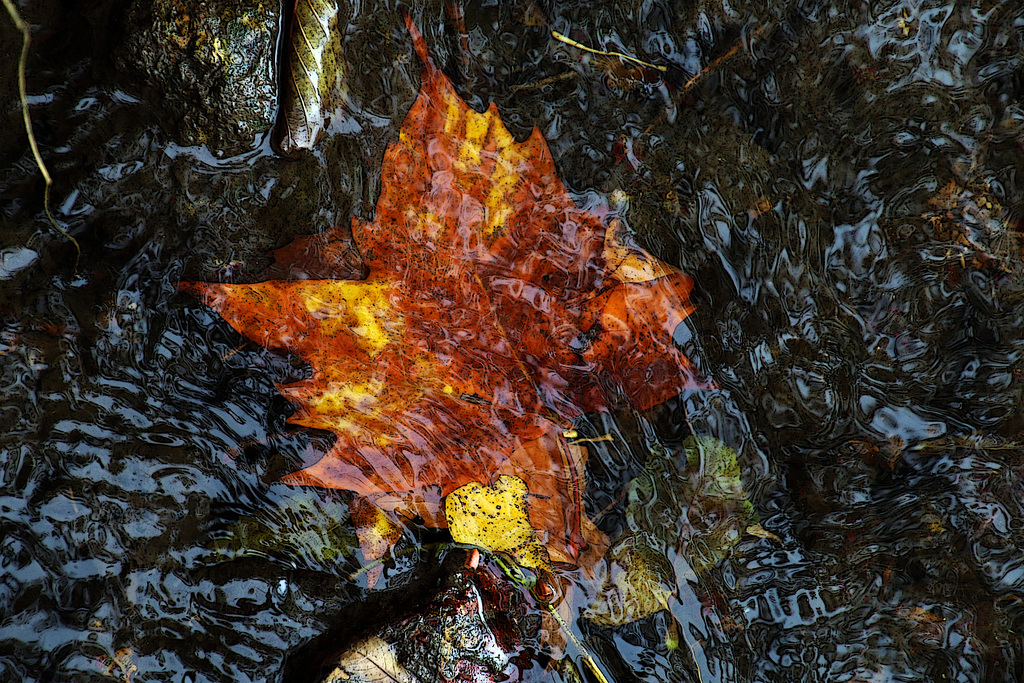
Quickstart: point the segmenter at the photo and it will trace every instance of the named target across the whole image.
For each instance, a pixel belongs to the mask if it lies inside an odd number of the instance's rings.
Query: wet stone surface
[[[520,668],[529,669],[538,647],[541,621],[535,603],[526,590],[503,575],[496,564],[483,561],[471,568],[465,563],[470,551],[452,549],[443,560],[441,571],[414,579],[396,591],[383,591],[375,613],[353,620],[339,619],[328,632],[288,656],[284,681],[371,681],[386,673],[385,678],[406,681],[460,681],[480,683],[520,679]]]
[[[229,0],[181,2],[177,0],[160,0],[156,2],[134,2],[129,6],[124,22],[125,39],[117,54],[118,66],[131,71],[152,89],[154,98],[162,103],[162,123],[180,145],[206,145],[218,156],[233,156],[247,150],[273,127],[276,112],[277,92],[275,55],[280,22],[278,3]]]

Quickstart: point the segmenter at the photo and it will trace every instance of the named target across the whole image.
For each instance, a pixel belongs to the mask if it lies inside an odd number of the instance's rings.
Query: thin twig
[[[738,40],[728,51],[714,60],[705,67],[699,71],[688,81],[682,86],[681,90],[686,91],[705,76],[735,55],[742,46],[743,40]],[[759,36],[765,25],[760,26],[751,33],[749,41]]]
[[[569,445],[577,445],[585,443],[614,442],[615,440],[614,436],[610,434],[605,434],[600,436],[591,438],[577,438],[569,441]]]
[[[49,199],[52,179],[38,149],[33,130],[27,97],[26,77],[25,73],[31,39],[31,31],[29,26],[21,17],[12,0],[3,0],[4,5],[17,29],[21,32],[23,40],[18,66],[19,93],[24,125],[34,160],[45,181],[44,198],[44,211],[50,223],[58,232],[71,241],[76,250],[75,272],[77,271],[81,253],[80,246],[76,239],[57,223],[50,210]]]
[[[667,71],[667,67],[662,65],[657,65],[617,51],[606,51],[592,48],[573,40],[562,34],[552,29],[551,33],[554,38],[559,41],[587,52],[607,56],[612,56],[663,72]]]

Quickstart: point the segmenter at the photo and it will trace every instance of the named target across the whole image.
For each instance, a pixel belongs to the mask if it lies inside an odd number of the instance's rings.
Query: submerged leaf
[[[483,547],[493,552],[508,553],[520,566],[537,569],[548,569],[547,553],[538,540],[529,520],[526,483],[520,477],[501,475],[493,486],[485,487],[476,482],[469,483],[452,492],[445,498],[445,513],[452,537],[456,542]]]
[[[740,539],[745,529],[759,520],[743,488],[736,453],[721,441],[712,437],[691,437],[683,441],[683,466],[680,470],[671,457],[663,452],[652,452],[643,474],[631,483],[627,516],[631,529],[649,534],[665,548],[681,552],[692,569],[699,575],[705,574],[717,565]]]
[[[582,450],[568,446],[561,434],[574,418],[591,411],[609,411],[624,399],[644,411],[687,388],[706,387],[672,339],[675,328],[690,312],[691,279],[631,243],[618,224],[577,207],[557,175],[550,151],[537,129],[523,143],[514,141],[493,104],[483,114],[471,110],[429,58],[421,34],[408,22],[424,72],[420,93],[382,164],[383,184],[373,221],[353,220],[351,233],[369,271],[365,279],[354,279],[347,261],[325,279],[282,279],[250,284],[183,283],[243,334],[267,348],[289,350],[313,366],[312,377],[277,388],[297,406],[288,423],[333,431],[338,441],[320,461],[284,478],[284,482],[352,490],[386,511],[444,528],[443,498],[471,481],[487,486],[501,473],[519,476],[530,490],[530,519],[554,560],[578,563],[590,540],[602,537],[582,514]],[[301,272],[325,272],[323,260],[308,259],[309,239],[278,254],[302,257]],[[344,243],[339,233],[327,242]]]
[[[617,543],[605,558],[608,564],[606,577],[597,598],[584,614],[587,619],[601,626],[609,627],[623,624],[645,618],[663,609],[668,609],[669,601],[675,592],[675,572],[664,553],[654,548],[644,533],[628,536]]]
[[[323,499],[321,494],[311,490],[286,497],[278,506],[262,509],[255,514],[242,517],[213,542],[215,548],[234,554],[255,554],[269,556],[321,570],[336,571],[340,563],[354,556],[357,546],[357,539],[350,525],[345,524],[349,510],[344,502]]]
[[[383,572],[382,566],[374,563],[382,557],[395,545],[402,534],[402,528],[393,522],[382,510],[365,499],[355,498],[350,506],[351,518],[367,568],[367,587],[372,588],[380,578]]]
[[[659,449],[652,451],[642,473],[631,482],[626,515],[631,533],[618,542],[608,557],[608,574],[602,589],[588,611],[588,618],[601,625],[619,625],[649,616],[668,605],[668,599],[676,590],[676,568],[688,566],[698,578],[705,576],[724,558],[745,532],[760,529],[758,517],[743,488],[736,453],[724,443],[712,437],[689,437],[683,443],[683,452],[675,455]]]
[[[399,663],[393,647],[379,637],[373,636],[354,645],[341,655],[335,667],[324,680],[324,683],[417,683],[418,679]]]
[[[745,532],[758,538],[768,539],[780,544],[782,543],[782,539],[777,535],[766,529],[759,523],[748,526],[747,527]]]

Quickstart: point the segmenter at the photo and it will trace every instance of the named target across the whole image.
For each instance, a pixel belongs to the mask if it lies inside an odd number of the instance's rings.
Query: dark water
[[[1024,510],[1022,476],[1024,133],[1024,11],[1018,3],[639,3],[472,6],[467,9],[470,61],[464,74],[440,4],[414,10],[438,58],[474,107],[493,101],[516,136],[539,126],[567,186],[579,196],[626,194],[625,220],[651,250],[695,277],[697,310],[678,339],[720,388],[676,399],[648,414],[652,432],[668,443],[692,430],[719,438],[740,453],[745,485],[763,522],[782,542],[747,537],[677,611],[702,671],[663,647],[660,617],[613,629],[584,628],[588,644],[617,680],[1024,681]],[[260,271],[274,247],[373,210],[382,155],[416,94],[418,70],[394,6],[347,7],[352,115],[312,153],[293,163],[274,158],[265,131],[227,155],[177,138],[164,97],[115,59],[130,29],[119,4],[94,7],[42,0],[21,7],[36,31],[27,84],[41,150],[54,177],[54,215],[81,244],[82,256],[42,218],[42,184],[21,132],[13,73],[19,38],[3,17],[0,211],[0,681],[125,679],[115,657],[129,647],[134,680],[215,681],[280,680],[285,655],[373,600],[345,576],[355,568],[343,499],[272,483],[325,437],[285,427],[290,409],[272,384],[303,375],[302,365],[253,346],[174,285],[185,278],[228,279]],[[634,53],[690,75],[740,45],[690,89],[640,82],[611,63],[551,40],[538,15],[559,31]],[[642,462],[637,444],[592,455],[591,509],[603,509]]]

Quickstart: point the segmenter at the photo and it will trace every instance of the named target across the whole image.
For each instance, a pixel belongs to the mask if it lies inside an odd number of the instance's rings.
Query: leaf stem
[[[593,673],[600,683],[610,683],[607,679],[588,650],[572,631],[569,626],[564,620],[551,603],[543,602],[544,605],[550,614],[559,624],[562,629],[573,643],[580,653],[582,660]]]
[[[38,168],[45,182],[44,197],[44,210],[48,220],[53,227],[73,244],[76,250],[76,257],[74,270],[77,271],[81,255],[80,246],[76,239],[57,223],[50,210],[49,201],[52,179],[39,151],[33,131],[27,96],[26,77],[25,73],[31,39],[31,31],[29,26],[21,17],[12,0],[2,0],[15,26],[22,35],[22,47],[18,64],[18,73],[19,95],[24,125],[33,157]]]
[[[544,599],[537,594],[536,587],[538,583],[535,576],[527,576],[520,567],[512,562],[506,563],[497,553],[488,553],[509,579],[515,583],[528,589],[533,595],[539,604],[543,605],[578,650],[583,661],[592,672],[600,683],[610,683],[588,650],[573,632],[568,624],[561,616],[550,600]]]

